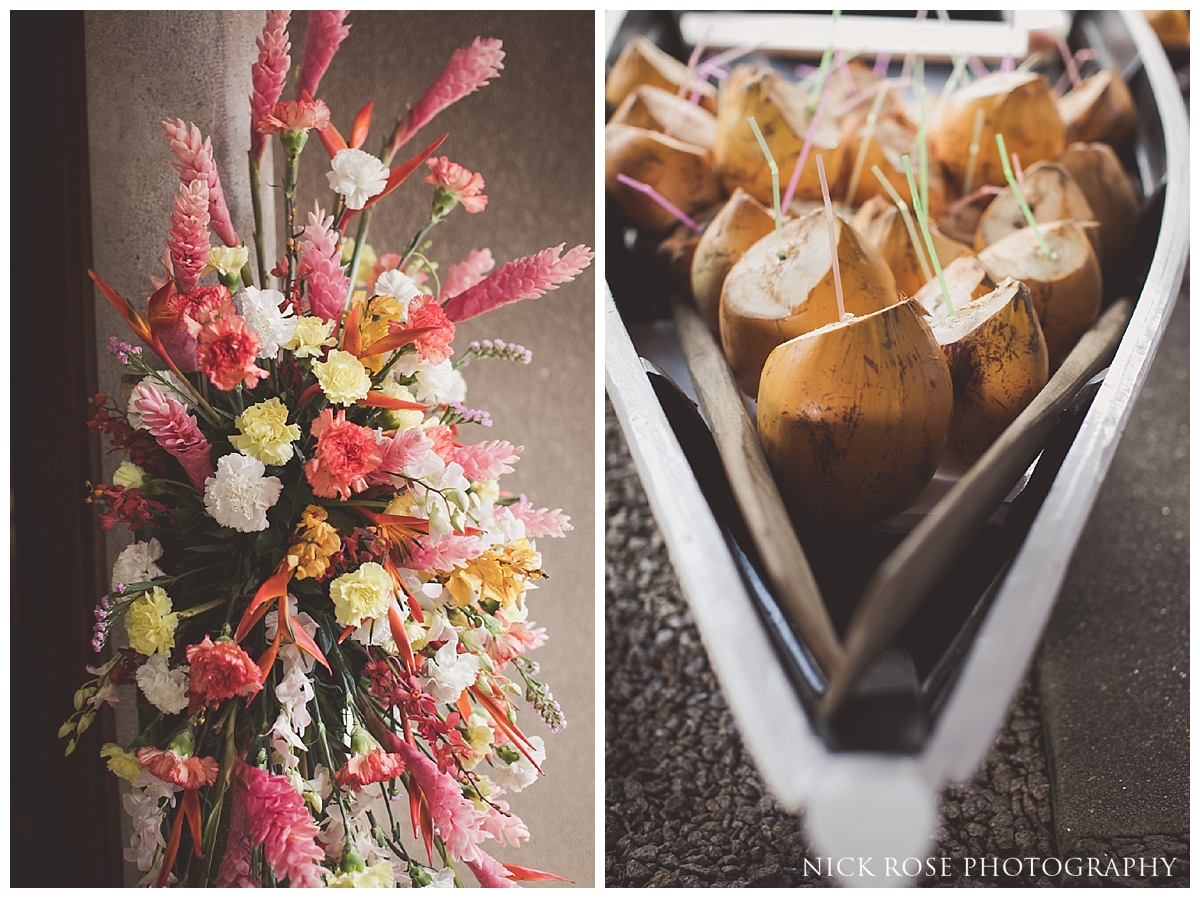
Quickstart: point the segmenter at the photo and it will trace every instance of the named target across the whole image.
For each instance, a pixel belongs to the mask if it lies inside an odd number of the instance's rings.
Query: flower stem
[[[357,279],[357,272],[368,232],[373,209],[366,209],[361,213],[356,233],[353,254],[347,271],[350,281],[347,295],[348,299],[353,296]]]
[[[286,162],[283,185],[284,189],[286,232],[285,248],[288,265],[287,270],[285,295],[290,296],[296,273],[296,258],[297,248],[294,229],[294,202],[297,176],[298,150],[294,151],[289,150],[286,155]]]
[[[225,598],[218,598],[203,604],[189,608],[179,612],[177,616],[181,619],[193,617],[224,604],[228,600]]]
[[[250,150],[250,184],[254,224],[254,238],[256,257],[258,267],[260,287],[266,289],[269,285],[269,280],[264,242],[263,227],[263,216],[261,192],[261,174],[260,167],[256,159],[254,150]]]
[[[223,808],[223,799],[229,784],[235,759],[235,744],[234,735],[236,727],[237,705],[236,700],[230,703],[230,708],[224,720],[217,725],[224,728],[224,749],[220,772],[216,785],[213,807],[205,827],[203,838],[203,856],[206,862],[200,872],[199,886],[205,887],[211,875],[211,871]]]

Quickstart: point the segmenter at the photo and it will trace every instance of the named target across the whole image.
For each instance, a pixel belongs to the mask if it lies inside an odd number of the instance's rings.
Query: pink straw
[[[789,182],[781,207],[781,215],[790,208],[791,202],[798,184],[801,172],[806,162],[829,95],[823,92],[822,96],[809,127],[802,150]]]
[[[907,54],[905,57],[900,76],[901,78],[905,78],[910,75],[916,54],[915,51]],[[928,10],[918,10],[915,20],[917,24],[921,23],[926,17]]]
[[[649,185],[629,177],[622,173],[618,173],[617,178],[623,184],[647,195],[675,217],[698,234],[702,234],[704,229],[655,189]]]
[[[1015,10],[1009,10],[1009,29],[1010,33],[1009,48],[1002,61],[1000,71],[1006,73],[1014,71],[1014,61],[1011,47],[1015,34]]]
[[[877,56],[875,62],[873,69],[874,75],[879,78],[886,77],[892,54],[884,52]]]
[[[831,253],[831,265],[833,270],[839,322],[845,318],[846,314],[840,272],[840,266],[837,253],[836,230],[834,219],[834,215],[821,154],[817,153],[817,166],[822,192],[828,228]]]
[[[858,90],[852,74],[850,71],[843,51],[839,49],[835,49],[835,57],[843,82],[847,96],[851,96]]]
[[[974,74],[980,78],[985,77],[991,73],[984,64],[976,57],[972,56],[968,58],[968,65]]]
[[[1055,41],[1062,56],[1066,70],[1073,85],[1078,85],[1080,82],[1080,77],[1077,65],[1064,37],[1060,34],[1056,32],[1054,35]]]

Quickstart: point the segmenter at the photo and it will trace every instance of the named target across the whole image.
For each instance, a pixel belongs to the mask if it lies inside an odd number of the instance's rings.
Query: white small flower
[[[447,866],[440,869],[435,872],[432,872],[430,884],[421,888],[456,888],[454,880],[454,872],[453,868]]]
[[[138,388],[142,386],[153,386],[166,396],[174,399],[186,405],[193,401],[188,398],[191,394],[187,387],[179,377],[169,370],[162,370],[157,372],[158,376],[148,375],[140,380],[134,388],[127,406],[127,418],[130,425],[136,429],[141,429],[142,425],[140,412],[136,408],[134,404],[138,397]],[[164,385],[163,380],[167,381],[171,386]]]
[[[296,326],[296,320],[290,308],[286,313],[280,311],[280,305],[286,299],[282,293],[273,289],[260,289],[248,285],[241,294],[242,313],[248,327],[257,333],[261,342],[258,358],[274,358],[281,346],[292,341]]]
[[[117,558],[112,571],[111,589],[115,592],[118,584],[128,585],[149,581],[164,575],[164,571],[157,566],[154,562],[162,556],[164,550],[158,540],[153,538],[148,542],[135,542],[124,549]]]
[[[351,209],[362,209],[370,198],[382,192],[387,182],[389,170],[378,158],[362,150],[347,148],[339,151],[332,159],[332,170],[326,174],[330,185],[335,192],[345,196],[347,207]]]
[[[186,693],[188,682],[187,674],[181,669],[169,670],[169,660],[163,655],[155,654],[139,668],[135,676],[138,685],[150,703],[165,714],[172,715],[179,713],[189,705]]]
[[[416,376],[416,384],[411,387],[419,402],[431,404],[447,404],[454,401],[463,402],[466,397],[466,383],[461,373],[455,369],[449,359],[435,365],[420,359],[415,352],[400,356],[393,369],[400,375],[406,377]]]
[[[520,792],[537,780],[539,774],[532,761],[523,754],[518,760],[506,765],[498,766],[493,773],[492,778],[496,784],[507,791]],[[531,736],[529,741],[533,748],[533,759],[540,765],[545,759],[544,741],[538,736]]]
[[[479,659],[468,653],[461,654],[457,653],[457,638],[447,641],[427,664],[428,678],[423,682],[424,690],[439,702],[452,703],[456,701],[464,690],[475,683],[479,668]]]
[[[382,273],[376,281],[375,290],[376,295],[385,295],[393,297],[400,305],[404,313],[401,320],[406,321],[409,302],[420,293],[416,283],[407,275],[396,268]]]
[[[206,510],[218,523],[242,532],[256,532],[266,529],[269,525],[266,513],[278,500],[283,485],[278,478],[265,476],[265,467],[261,461],[251,457],[233,453],[219,459],[216,476],[206,479],[204,498]]]

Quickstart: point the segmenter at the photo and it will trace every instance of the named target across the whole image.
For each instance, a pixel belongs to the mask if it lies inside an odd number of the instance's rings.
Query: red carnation
[[[190,668],[189,686],[187,692],[189,699],[189,713],[196,714],[202,707],[214,707],[224,700],[237,696],[252,696],[262,687],[262,674],[259,668],[240,646],[231,641],[220,640],[214,644],[206,634],[202,642],[187,648],[187,657]]]

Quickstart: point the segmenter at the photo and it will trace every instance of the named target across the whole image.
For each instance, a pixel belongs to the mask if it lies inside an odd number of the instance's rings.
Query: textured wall
[[[362,13],[349,17],[352,29],[317,93],[333,110],[334,123],[346,134],[358,108],[375,98],[376,121],[365,148],[376,150],[398,112],[417,99],[456,49],[478,36],[500,38],[508,55],[500,79],[440,115],[404,148],[413,152],[446,130],[451,134],[440,152],[485,176],[488,210],[472,217],[460,209],[434,231],[431,255],[445,270],[473,248],[490,247],[498,264],[558,244],[594,244],[594,17],[592,13]],[[496,853],[503,860],[554,871],[583,886],[594,881],[595,757],[595,335],[594,268],[548,296],[502,309],[461,325],[456,345],[491,336],[522,343],[534,352],[531,366],[486,361],[467,369],[468,406],[490,410],[496,425],[463,435],[469,440],[506,439],[527,449],[504,485],[537,503],[569,512],[577,529],[565,540],[543,540],[539,546],[550,578],[531,597],[531,618],[548,629],[551,641],[534,655],[570,722],[563,734],[548,735],[528,708],[519,715],[522,727],[547,739],[546,777],[511,802],[530,828],[532,840],[521,850]],[[171,201],[179,182],[158,122],[167,117],[184,117],[210,136],[236,228],[247,243],[251,234],[247,172],[249,71],[262,12],[92,13],[86,19],[95,268],[116,290],[138,301],[147,293],[166,239]],[[399,251],[427,214],[431,191],[421,173],[378,207],[369,241],[381,252]],[[302,157],[299,209],[308,210],[316,197],[328,208],[327,156],[315,138]],[[110,333],[124,335],[127,327],[98,296],[97,338],[102,349]],[[119,391],[119,367],[102,356],[99,387],[112,395]],[[301,61],[306,13],[296,12],[291,28],[294,66]],[[109,546],[110,561],[122,544]]]

